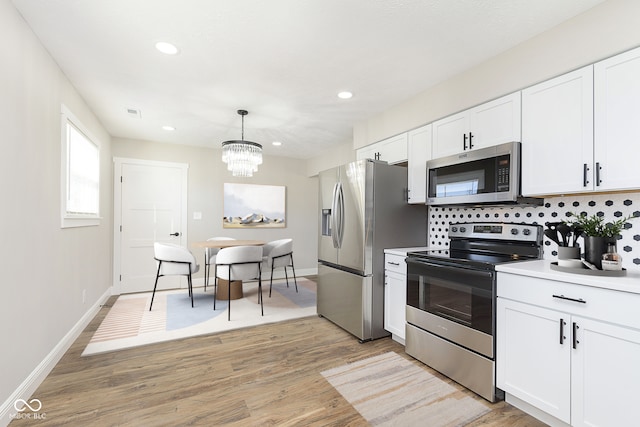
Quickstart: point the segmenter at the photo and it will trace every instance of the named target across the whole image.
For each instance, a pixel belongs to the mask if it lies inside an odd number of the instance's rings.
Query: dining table
[[[262,246],[266,244],[266,241],[258,240],[208,240],[204,241],[199,241],[192,243],[192,246],[196,248],[205,249],[205,255],[208,248],[220,249],[239,246]],[[234,300],[243,298],[243,288],[241,280],[234,280],[228,287],[228,281],[223,279],[218,279],[221,286],[217,286],[216,298],[219,300]]]

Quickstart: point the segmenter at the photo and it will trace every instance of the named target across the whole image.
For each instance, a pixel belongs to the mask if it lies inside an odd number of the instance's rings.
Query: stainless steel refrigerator
[[[426,205],[407,205],[407,168],[370,160],[361,160],[319,173],[319,205],[320,209],[318,261],[317,312],[357,337],[362,341],[374,339],[389,335],[384,329],[384,248],[423,246],[427,240],[427,222]]]

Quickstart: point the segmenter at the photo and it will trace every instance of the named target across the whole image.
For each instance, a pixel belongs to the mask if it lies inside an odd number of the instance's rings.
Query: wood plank
[[[368,424],[359,414],[321,375],[322,371],[389,351],[393,351],[450,383],[464,393],[479,398],[472,393],[406,355],[403,346],[388,338],[360,344],[357,339],[325,319],[315,316],[280,323],[173,341],[81,358],[81,352],[117,297],[112,296],[46,379],[31,397],[41,399],[46,419],[37,421],[39,426],[64,425],[212,425],[221,424],[233,426],[261,425],[362,426]],[[545,425],[504,402],[498,402],[490,413],[473,422],[471,426],[543,426]],[[10,426],[33,425],[34,420],[13,420]]]

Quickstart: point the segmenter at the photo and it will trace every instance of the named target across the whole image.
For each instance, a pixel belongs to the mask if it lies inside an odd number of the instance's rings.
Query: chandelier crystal
[[[257,143],[244,140],[244,116],[249,113],[245,110],[238,110],[237,112],[242,118],[242,135],[241,140],[233,140],[222,142],[222,161],[227,164],[227,169],[232,172],[233,177],[252,177],[254,172],[258,171],[258,165],[262,164],[262,146]]]

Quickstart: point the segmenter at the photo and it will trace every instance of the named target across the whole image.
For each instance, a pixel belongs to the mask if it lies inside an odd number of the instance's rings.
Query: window
[[[100,147],[98,143],[64,104],[61,109],[62,141],[62,169],[61,173],[62,215],[62,228],[72,227],[93,226],[100,224],[99,208],[100,188]]]

